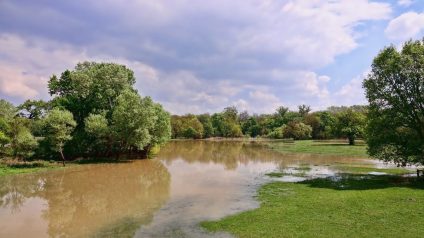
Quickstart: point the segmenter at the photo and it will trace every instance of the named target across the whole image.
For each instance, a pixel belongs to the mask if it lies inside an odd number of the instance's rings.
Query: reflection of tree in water
[[[13,211],[11,212],[18,211],[23,204],[26,200],[25,199],[34,195],[34,194],[43,189],[43,179],[38,176],[34,176],[32,173],[27,175],[6,176],[0,177],[0,207],[9,207]]]
[[[140,225],[151,221],[154,212],[162,206],[169,199],[170,175],[161,162],[154,160],[145,160],[132,163],[126,163],[99,165],[86,165],[79,168],[28,176],[28,179],[20,178],[17,188],[22,197],[38,196],[46,200],[48,206],[44,211],[43,218],[48,221],[48,235],[54,237],[70,237],[107,236],[132,237]],[[33,189],[34,185],[28,186],[29,181],[36,184],[40,180],[45,181],[41,190]]]
[[[314,165],[331,164],[335,162],[344,163],[351,163],[359,160],[357,159],[337,156],[302,154],[283,154],[270,149],[265,145],[261,143],[255,142],[225,141],[202,141],[189,140],[185,141],[173,141],[167,144],[161,151],[157,157],[169,164],[174,160],[179,158],[189,163],[199,162],[204,163],[208,163],[223,164],[226,169],[232,170],[236,169],[238,165],[242,164],[246,165],[250,163],[260,163],[271,162],[278,163],[282,166],[290,166],[296,164],[309,164]]]

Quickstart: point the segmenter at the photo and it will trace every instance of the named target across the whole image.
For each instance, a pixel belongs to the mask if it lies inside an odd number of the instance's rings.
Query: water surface
[[[31,174],[0,177],[0,237],[180,237],[229,237],[225,233],[210,234],[199,228],[198,223],[204,220],[218,219],[227,215],[254,208],[259,205],[254,197],[256,188],[271,179],[263,174],[277,170],[294,172],[279,179],[287,181],[298,181],[300,177],[296,176],[297,171],[302,171],[303,176],[326,176],[334,172],[328,166],[335,164],[371,163],[363,159],[328,156],[277,153],[260,144],[251,142],[175,141],[166,145],[155,159],[109,164],[95,164]]]

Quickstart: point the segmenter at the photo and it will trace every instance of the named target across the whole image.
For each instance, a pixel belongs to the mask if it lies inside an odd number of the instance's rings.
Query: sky
[[[396,0],[388,1],[374,0],[216,0],[212,1],[194,0],[61,0],[0,0],[0,97],[16,104],[22,103],[26,99],[49,99],[47,84],[49,77],[75,67],[76,63],[85,61],[114,62],[127,65],[134,71],[137,79],[136,87],[142,96],[150,96],[174,114],[217,112],[228,106],[235,106],[241,111],[246,110],[251,113],[271,113],[279,106],[286,106],[294,110],[301,104],[310,105],[313,110],[321,110],[333,105],[367,104],[361,82],[369,71],[373,59],[381,49],[392,44],[399,47],[408,39],[422,39],[424,35],[424,0]]]

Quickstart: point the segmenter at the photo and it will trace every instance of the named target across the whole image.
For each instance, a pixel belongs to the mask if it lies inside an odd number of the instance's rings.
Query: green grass
[[[270,177],[275,177],[280,178],[278,177],[283,177],[285,174],[281,172],[272,172],[270,173],[264,174]]]
[[[357,144],[352,146],[347,143],[348,142],[337,140],[326,140],[322,141],[304,140],[299,141],[294,141],[293,143],[277,142],[272,142],[267,145],[272,149],[280,152],[289,153],[301,153],[312,154],[335,155],[339,156],[362,157],[368,158],[366,150],[366,145],[361,141],[357,141]]]
[[[337,178],[315,179],[297,183],[274,182],[263,186],[259,191],[260,208],[231,216],[218,221],[211,221],[200,223],[203,227],[212,232],[221,231],[227,231],[238,237],[384,237],[420,237],[424,230],[424,182],[395,176],[345,175]]]
[[[17,174],[28,173],[38,172],[44,170],[56,168],[61,167],[57,165],[49,165],[41,167],[24,167],[26,168],[20,167],[11,167],[6,165],[0,164],[0,176],[4,176]]]
[[[4,159],[0,159],[0,176],[15,175],[15,174],[32,173],[47,170],[63,168],[69,167],[69,166],[63,167],[61,162],[50,161],[44,161],[40,160],[34,161],[24,161],[16,160],[8,158],[2,158]],[[73,165],[70,166],[75,166],[77,165],[77,164]]]

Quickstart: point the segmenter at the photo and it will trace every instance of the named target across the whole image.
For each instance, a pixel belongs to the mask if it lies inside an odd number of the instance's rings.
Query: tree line
[[[150,97],[141,97],[134,87],[135,79],[133,71],[122,65],[111,63],[84,62],[77,64],[74,70],[66,70],[59,77],[53,74],[48,83],[48,89],[52,99],[47,102],[40,100],[28,100],[16,107],[5,100],[0,100],[0,155],[18,158],[33,158],[52,159],[61,158],[63,162],[68,158],[89,157],[118,156],[122,154],[146,156],[153,147],[164,144],[171,136],[170,114],[159,104],[154,102]]]
[[[291,111],[286,107],[280,106],[273,114],[250,114],[246,111],[240,112],[233,106],[225,108],[222,112],[212,114],[188,114],[180,116],[174,114],[171,118],[172,132],[172,138],[190,138],[197,139],[213,137],[260,137],[276,139],[280,139],[289,138],[297,140],[306,139],[320,139],[347,138],[350,144],[354,144],[356,138],[363,137],[366,123],[367,107],[358,105],[347,107],[329,107],[327,110],[312,112],[310,106],[304,105],[299,105],[297,111]]]

